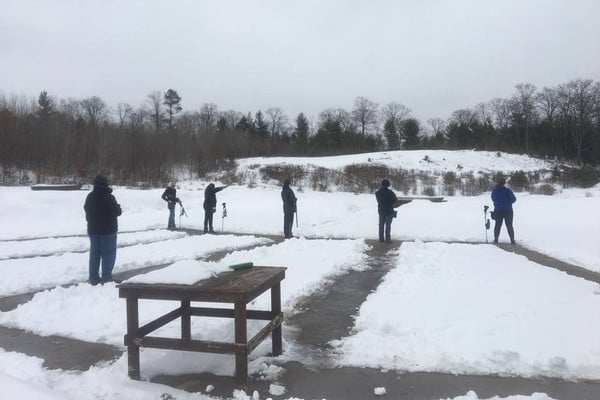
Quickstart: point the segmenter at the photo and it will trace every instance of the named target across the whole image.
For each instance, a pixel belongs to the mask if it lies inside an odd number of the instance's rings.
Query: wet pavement
[[[310,296],[299,301],[297,313],[288,317],[284,323],[285,341],[292,341],[303,349],[304,362],[284,362],[273,358],[273,363],[283,368],[283,374],[274,382],[251,376],[247,385],[243,387],[250,395],[255,389],[265,398],[271,383],[282,385],[288,390],[282,398],[294,397],[304,399],[359,399],[378,398],[373,391],[375,387],[386,387],[388,399],[441,399],[463,395],[470,390],[476,391],[480,398],[521,394],[529,395],[535,392],[543,392],[554,398],[564,400],[600,400],[600,382],[572,382],[546,378],[530,379],[512,377],[459,375],[420,372],[414,373],[380,370],[369,368],[335,367],[328,342],[348,335],[354,323],[353,317],[368,295],[375,290],[385,275],[394,265],[401,243],[382,244],[375,241],[366,241],[372,246],[367,255],[367,269],[352,271],[331,279],[328,285]],[[47,368],[85,370],[97,363],[113,360],[122,354],[123,349],[103,344],[85,342],[54,336],[42,337],[20,330],[0,326],[0,346],[8,351],[15,351],[43,358]],[[230,397],[234,388],[233,378],[206,374],[188,374],[175,376],[155,376],[151,381],[194,392],[203,392],[208,384],[216,387],[211,396]],[[577,267],[516,245],[499,245],[502,249],[523,255],[533,261],[594,282],[600,282],[600,274]],[[33,293],[0,298],[0,310],[11,309],[29,300]],[[206,258],[214,261],[222,258],[227,252],[217,252]],[[143,271],[128,272],[127,277]],[[272,236],[278,243],[282,238]],[[158,269],[165,266],[148,267]]]

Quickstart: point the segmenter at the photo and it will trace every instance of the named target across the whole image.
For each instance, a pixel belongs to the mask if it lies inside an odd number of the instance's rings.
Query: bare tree
[[[431,118],[427,120],[427,122],[431,128],[433,136],[436,136],[443,135],[446,126],[446,122],[443,119],[439,118]]]
[[[227,111],[220,112],[220,117],[224,118],[227,122],[228,129],[234,130],[237,124],[243,116],[241,112],[233,110],[225,110]]]
[[[266,119],[269,126],[271,138],[275,139],[279,138],[284,133],[289,122],[287,117],[279,107],[272,107],[265,110]]]
[[[163,116],[164,112],[162,106],[162,95],[160,91],[154,91],[147,95],[146,111],[152,122],[154,129],[156,133],[160,132],[162,124]]]
[[[582,154],[585,149],[584,146],[586,139],[592,133],[594,123],[598,124],[598,109],[600,102],[600,83],[592,80],[587,80],[577,79],[566,84],[560,85],[558,91],[561,104],[561,112],[563,121],[575,145],[576,156],[579,161],[582,161]]]
[[[537,94],[535,99],[539,111],[544,120],[547,122],[548,128],[548,133],[550,137],[550,141],[551,151],[556,155],[555,142],[555,119],[559,109],[560,99],[558,91],[553,88],[543,88],[543,90]]]
[[[464,125],[470,127],[479,121],[478,113],[471,109],[460,109],[452,112],[452,120],[460,125]]]
[[[218,106],[213,103],[204,103],[199,111],[199,115],[201,130],[204,133],[213,132],[216,126],[219,116]]]
[[[362,97],[357,97],[354,101],[354,107],[352,111],[352,116],[353,120],[357,123],[360,128],[362,136],[363,134],[364,136],[368,128],[372,126],[376,126],[378,122],[378,104],[366,98]]]
[[[392,120],[395,126],[400,126],[403,120],[410,117],[411,109],[398,102],[390,102],[382,108],[381,112],[384,122],[387,121]]]
[[[529,137],[530,127],[535,117],[535,100],[536,88],[533,84],[516,84],[517,93],[512,97],[513,111],[513,117],[518,128],[522,126],[524,129],[524,140],[525,152],[529,153]]]
[[[91,125],[97,125],[106,120],[109,114],[109,109],[105,102],[101,98],[97,96],[94,96],[81,100],[80,104],[87,120]]]
[[[77,100],[72,98],[68,98],[66,99],[61,99],[58,106],[58,111],[63,114],[72,118],[76,119],[83,116],[82,115],[81,103]]]
[[[344,131],[354,131],[355,127],[353,119],[351,114],[347,110],[340,108],[335,109],[327,109],[322,111],[319,115],[319,121],[318,125],[322,126],[327,123],[333,122],[339,124],[340,128]]]
[[[478,115],[479,120],[483,123],[486,124],[491,124],[492,122],[492,110],[489,104],[490,103],[485,103],[481,102],[483,103],[478,103],[475,108]]]
[[[117,114],[119,121],[119,128],[122,130],[125,124],[130,117],[131,115],[134,111],[132,106],[126,103],[118,103],[117,108]]]
[[[508,99],[496,98],[489,102],[489,106],[491,110],[493,121],[494,126],[498,129],[502,131],[508,127],[510,123],[511,103]]]

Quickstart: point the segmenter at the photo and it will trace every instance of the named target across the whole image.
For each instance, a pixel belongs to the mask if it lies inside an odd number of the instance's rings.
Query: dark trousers
[[[92,285],[95,285],[99,283],[104,283],[112,281],[112,272],[116,259],[117,237],[117,233],[108,234],[89,235],[90,243],[89,266],[89,280]],[[102,263],[102,275],[100,278],[99,273],[100,263]]]
[[[391,241],[391,224],[393,220],[393,214],[385,215],[379,214],[379,238],[380,242],[387,241]]]
[[[205,210],[204,223],[204,232],[214,232],[213,227],[213,215],[214,213],[212,209],[208,210]]]
[[[294,213],[293,212],[291,213],[284,213],[284,237],[287,238],[291,238],[292,236],[292,229],[293,225]]]
[[[495,217],[494,234],[494,242],[497,244],[503,221],[506,223],[506,227],[510,238],[511,243],[514,243],[513,215],[513,214],[513,210],[494,210]]]

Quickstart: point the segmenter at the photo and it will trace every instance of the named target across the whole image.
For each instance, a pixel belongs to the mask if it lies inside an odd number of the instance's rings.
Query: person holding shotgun
[[[397,204],[398,200],[394,192],[388,188],[392,185],[388,179],[383,179],[381,183],[381,187],[377,190],[375,194],[378,206],[379,223],[378,227],[379,239],[380,243],[391,243],[391,225],[396,213],[393,207]]]
[[[291,179],[288,178],[284,180],[281,195],[283,201],[284,221],[284,237],[287,239],[293,237],[292,232],[294,213],[296,213],[297,209],[296,203],[297,199],[293,191],[290,187]]]
[[[494,229],[494,244],[498,243],[499,236],[503,222],[505,221],[511,244],[516,244],[514,237],[513,220],[513,211],[512,204],[516,202],[516,198],[511,189],[505,186],[507,180],[501,176],[496,180],[496,185],[492,191],[491,196],[494,206],[494,211],[491,218],[495,220]]]
[[[171,182],[167,188],[166,188],[161,197],[163,200],[167,202],[169,212],[169,216],[167,229],[172,230],[176,229],[175,222],[175,207],[177,202],[181,205],[180,199],[176,197],[176,192],[175,183]]]
[[[205,189],[203,207],[205,212],[204,223],[204,233],[214,233],[213,224],[213,215],[216,211],[216,206],[217,202],[216,193],[226,188],[228,186],[215,187],[214,183],[210,183]]]

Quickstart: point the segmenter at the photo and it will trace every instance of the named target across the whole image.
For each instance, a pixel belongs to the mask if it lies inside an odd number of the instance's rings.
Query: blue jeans
[[[393,214],[385,215],[379,214],[379,242],[387,241],[391,241],[391,224],[393,220]],[[383,236],[385,232],[385,237]]]
[[[111,233],[113,234],[93,235],[89,235],[90,243],[89,272],[89,282],[93,285],[100,283],[104,283],[112,281],[112,271],[115,263],[117,243],[117,233]],[[101,259],[102,261],[102,277],[99,276],[99,269]]]
[[[175,207],[171,208],[169,208],[169,214],[168,225],[168,229],[174,229],[176,228],[175,223]]]

